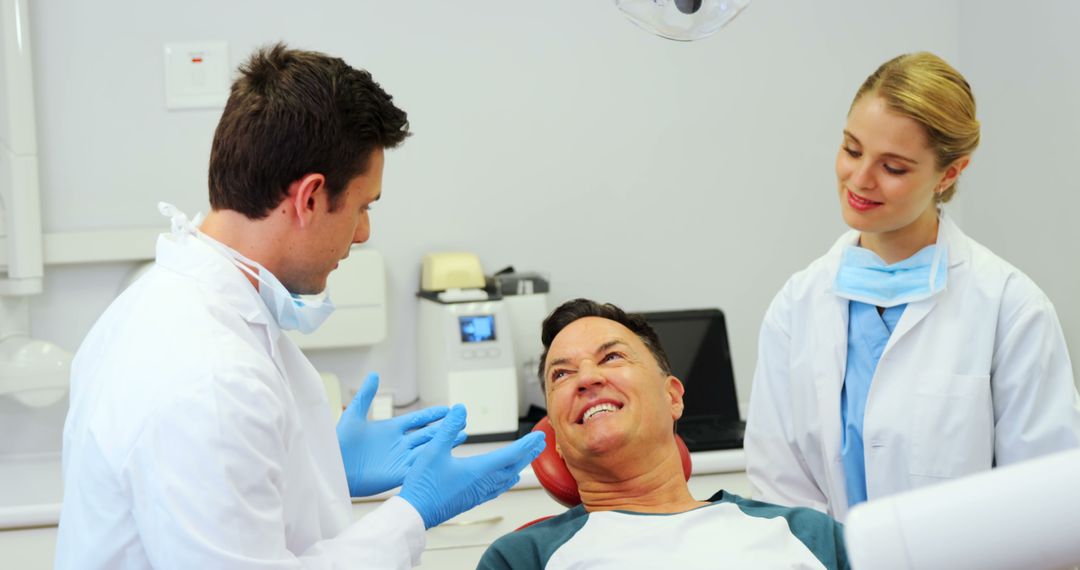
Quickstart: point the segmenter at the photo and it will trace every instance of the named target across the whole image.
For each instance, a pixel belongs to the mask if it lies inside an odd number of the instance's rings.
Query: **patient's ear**
[[[678,420],[682,415],[684,409],[683,396],[685,392],[685,388],[680,380],[674,376],[668,376],[666,382],[665,388],[670,400],[671,411],[673,420]]]

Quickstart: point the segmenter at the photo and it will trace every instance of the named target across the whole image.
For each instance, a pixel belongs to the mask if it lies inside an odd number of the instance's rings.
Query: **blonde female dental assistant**
[[[931,53],[903,55],[883,64],[860,88],[851,106],[836,161],[839,199],[844,220],[851,228],[822,257],[791,277],[773,300],[762,325],[745,442],[749,477],[757,492],[754,499],[822,510],[842,521],[853,504],[1080,445],[1080,403],[1061,326],[1051,302],[1027,276],[967,236],[940,207],[954,195],[957,183],[980,139],[971,87],[955,69]]]

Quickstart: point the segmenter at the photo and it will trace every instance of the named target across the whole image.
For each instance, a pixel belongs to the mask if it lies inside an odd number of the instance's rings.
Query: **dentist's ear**
[[[945,169],[944,173],[938,187],[938,194],[942,193],[949,189],[957,180],[960,175],[967,167],[970,163],[970,156],[965,156],[957,159]]]
[[[326,194],[326,181],[324,175],[317,173],[309,173],[291,183],[288,189],[288,197],[285,202],[286,206],[300,227],[305,229],[311,222],[316,210],[317,196]]]

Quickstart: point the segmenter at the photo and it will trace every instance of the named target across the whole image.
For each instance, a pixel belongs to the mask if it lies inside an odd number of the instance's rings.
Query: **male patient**
[[[821,512],[803,508],[789,508],[748,500],[720,490],[706,502],[693,498],[685,481],[673,426],[683,412],[683,385],[670,372],[668,360],[655,332],[640,315],[629,315],[615,306],[578,298],[557,308],[543,323],[542,341],[545,348],[539,372],[545,388],[549,417],[556,435],[556,447],[579,486],[583,504],[557,516],[500,538],[485,553],[478,567],[523,569],[538,568],[848,568],[840,524]]]

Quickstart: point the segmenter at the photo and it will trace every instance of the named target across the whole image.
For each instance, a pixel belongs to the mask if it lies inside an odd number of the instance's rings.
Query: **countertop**
[[[58,523],[62,499],[61,463],[59,454],[43,454],[0,458],[0,530],[10,530],[54,526]],[[698,452],[691,454],[693,466],[692,474],[711,474],[743,471],[745,467],[745,457],[742,449],[733,450]],[[465,456],[483,453],[500,447],[506,443],[463,444],[454,453]],[[530,466],[521,471],[521,479],[512,489],[537,488],[541,486]],[[397,493],[391,491],[376,496],[352,499],[354,503],[383,500]]]

